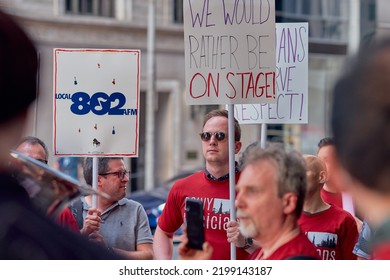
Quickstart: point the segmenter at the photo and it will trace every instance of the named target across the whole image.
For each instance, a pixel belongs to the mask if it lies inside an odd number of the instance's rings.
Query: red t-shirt
[[[319,254],[323,260],[355,260],[357,255],[353,254],[353,249],[359,235],[354,217],[346,211],[338,207],[331,205],[329,209],[313,214],[303,212],[298,222],[301,229],[307,236],[310,241],[316,246]]]
[[[326,203],[334,205],[340,208],[343,208],[342,193],[333,193],[328,191],[323,188],[321,190],[321,196],[322,198]]]
[[[315,247],[301,231],[299,234],[286,243],[281,246],[277,249],[267,258],[264,260],[281,260],[297,258],[308,259],[320,259]],[[248,258],[250,260],[255,260],[263,254],[262,249],[263,248],[259,248],[251,254]]]
[[[80,232],[78,227],[77,222],[69,208],[65,208],[58,216],[56,220],[57,223],[64,227],[70,229],[68,230],[74,231],[79,233]]]
[[[211,259],[226,260],[230,260],[230,244],[227,240],[226,231],[227,224],[230,220],[230,211],[235,211],[235,209],[230,209],[229,190],[229,180],[217,181],[208,179],[204,171],[201,171],[182,179],[176,181],[169,194],[163,211],[158,220],[158,225],[163,231],[172,233],[179,229],[184,222],[185,218],[185,210],[184,212],[185,200],[187,197],[203,200],[203,214],[205,234],[205,240],[208,241],[214,250]],[[248,253],[242,249],[237,249],[236,254],[237,259],[247,259]],[[236,176],[236,183],[239,177],[239,172]]]

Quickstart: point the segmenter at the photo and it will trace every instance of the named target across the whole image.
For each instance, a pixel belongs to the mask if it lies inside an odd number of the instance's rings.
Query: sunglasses
[[[224,132],[213,132],[215,133],[207,132],[203,132],[201,133],[200,134],[201,140],[205,142],[210,141],[210,140],[213,134],[217,140],[218,141],[223,141],[225,139],[226,135]]]
[[[109,172],[98,174],[103,176],[108,175],[115,175],[121,180],[123,180],[125,176],[129,178],[130,173],[128,172],[130,171],[118,170],[120,171],[113,172]]]

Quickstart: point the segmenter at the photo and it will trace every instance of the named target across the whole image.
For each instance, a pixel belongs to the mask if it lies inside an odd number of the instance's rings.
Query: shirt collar
[[[208,179],[212,180],[213,181],[224,181],[228,179],[229,179],[229,173],[226,174],[218,178],[214,177],[205,167],[205,173]],[[235,173],[237,174],[239,171],[238,163],[236,161],[235,163]]]

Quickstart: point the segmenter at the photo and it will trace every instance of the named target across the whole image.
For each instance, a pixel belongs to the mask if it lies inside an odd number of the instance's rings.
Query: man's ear
[[[285,193],[282,198],[283,202],[283,211],[285,214],[289,214],[294,213],[297,205],[297,194],[296,194],[292,192],[287,192],[289,193]]]
[[[240,141],[235,141],[235,154],[236,154],[241,150],[242,144]]]
[[[327,177],[326,170],[325,172],[324,170],[320,172],[319,177],[319,183],[323,184],[326,183],[327,179]]]
[[[98,187],[100,187],[102,183],[102,181],[104,177],[105,176],[99,175],[98,174],[98,179],[97,184],[98,182]]]

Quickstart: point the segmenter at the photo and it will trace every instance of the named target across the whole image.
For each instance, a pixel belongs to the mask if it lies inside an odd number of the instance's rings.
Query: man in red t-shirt
[[[323,186],[321,190],[321,195],[324,202],[334,205],[338,207],[343,208],[342,194],[342,190],[340,186],[336,185],[333,175],[334,173],[340,166],[337,161],[333,138],[329,137],[325,137],[319,141],[318,145],[318,149],[317,156],[323,161],[326,166],[327,175],[327,179]]]
[[[302,230],[313,244],[317,247],[317,251],[323,260],[351,260],[356,259],[356,255],[352,252],[356,241],[358,237],[358,232],[356,223],[354,217],[349,213],[343,209],[327,203],[321,198],[321,190],[326,179],[327,174],[325,165],[318,157],[311,155],[305,155],[304,158],[306,163],[307,175],[307,188],[305,200],[303,208],[303,212],[298,222]]]
[[[240,232],[247,238],[253,238],[260,247],[250,255],[247,259],[258,260],[309,259],[319,259],[316,249],[300,229],[297,222],[301,214],[306,190],[306,171],[302,157],[296,152],[286,152],[281,145],[273,144],[264,149],[257,146],[252,148],[244,162],[243,169],[236,187],[237,193],[235,204],[237,208],[237,217],[239,221]],[[202,251],[185,248],[186,240],[185,238],[179,248],[180,259],[206,259],[214,249],[209,244],[205,243]]]
[[[344,167],[340,163],[336,151],[334,144],[334,139],[331,137],[325,137],[319,141],[318,146],[318,150],[317,155],[320,160],[322,160],[326,167],[327,177],[326,181],[323,185],[321,192],[321,196],[324,202],[335,206],[345,210],[349,212],[354,218],[356,222],[359,231],[361,230],[362,224],[362,220],[359,218],[357,213],[356,213],[353,199],[347,191],[349,182],[348,179],[346,179]]]
[[[230,211],[235,211],[235,209],[230,209],[229,192],[229,158],[228,135],[228,112],[225,110],[213,110],[206,115],[204,122],[202,133],[199,134],[202,141],[202,149],[206,164],[205,170],[192,175],[176,182],[169,193],[164,209],[158,221],[158,225],[155,232],[153,246],[156,259],[171,259],[173,249],[172,240],[173,234],[185,221],[185,215],[184,206],[186,198],[193,198],[202,200],[204,205],[203,214],[205,233],[205,239],[215,248],[211,258],[221,260],[226,259],[230,259],[230,243],[227,241],[226,232],[227,225],[230,219]],[[241,134],[240,127],[237,120],[235,120],[235,136],[234,152],[238,153],[242,145],[240,141]],[[248,253],[242,248],[237,248],[237,259],[246,259]],[[239,177],[238,167],[236,167],[236,181]]]

